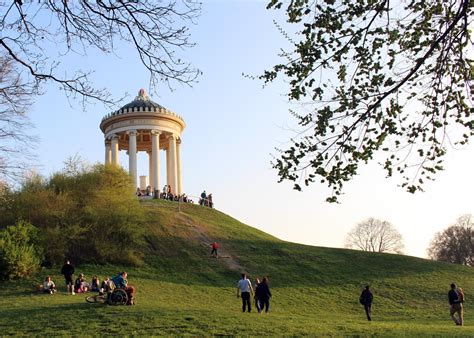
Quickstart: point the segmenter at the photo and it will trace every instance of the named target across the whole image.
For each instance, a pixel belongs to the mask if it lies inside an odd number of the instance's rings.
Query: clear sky
[[[275,147],[284,147],[293,134],[289,129],[296,123],[287,111],[291,106],[285,96],[286,88],[284,82],[263,88],[261,82],[243,77],[241,73],[258,74],[279,61],[277,54],[285,42],[273,23],[274,19],[282,23],[284,19],[278,12],[265,10],[265,1],[216,1],[204,3],[202,14],[195,26],[191,27],[192,39],[198,45],[182,55],[204,72],[194,87],[178,86],[171,92],[164,84],[151,99],[184,117],[187,126],[182,136],[183,188],[188,195],[199,195],[203,189],[213,194],[216,208],[248,224],[285,240],[320,246],[343,247],[345,235],[354,225],[368,217],[375,217],[389,221],[403,234],[407,254],[425,258],[427,245],[436,232],[450,225],[462,214],[474,212],[472,197],[474,186],[471,171],[474,164],[474,147],[450,152],[446,160],[446,170],[437,176],[437,180],[426,185],[426,192],[410,195],[397,186],[397,178],[386,179],[381,167],[374,163],[362,168],[356,179],[346,185],[345,194],[337,205],[325,203],[325,199],[330,192],[325,186],[314,184],[302,192],[293,191],[290,183],[277,183],[277,176],[270,163]],[[45,94],[37,99],[29,114],[36,128],[33,132],[41,138],[36,150],[41,172],[46,175],[62,168],[64,159],[77,153],[91,163],[104,161],[104,141],[99,126],[102,117],[111,111],[99,104],[87,106],[85,112],[78,103],[69,102],[55,86],[47,86]],[[76,68],[95,70],[94,81],[98,87],[107,87],[116,98],[129,94],[124,104],[132,100],[140,88],[148,87],[148,74],[140,64],[134,50],[124,45],[118,45],[117,56],[103,56],[92,53],[71,58],[68,63]],[[148,175],[147,153],[138,153],[138,175]],[[128,167],[128,157],[121,151],[120,160],[124,167]],[[166,177],[163,171],[161,181]]]

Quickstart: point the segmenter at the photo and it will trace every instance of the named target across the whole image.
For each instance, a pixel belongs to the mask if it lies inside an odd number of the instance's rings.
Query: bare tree
[[[15,67],[12,58],[7,55],[0,55],[0,176],[7,180],[16,178],[25,170],[31,155],[25,144],[33,145],[36,138],[30,134],[30,124],[27,116],[26,111],[38,89],[34,82],[25,82],[21,75]]]
[[[359,249],[364,251],[379,252],[389,252],[401,254],[404,246],[402,236],[391,223],[373,218],[368,219],[363,221],[356,225],[346,236],[346,247]]]
[[[189,41],[189,33],[186,24],[193,21],[200,12],[200,3],[188,0],[177,3],[172,0],[168,2],[147,0],[141,1],[39,1],[24,2],[19,0],[9,2],[0,2],[0,27],[2,34],[0,41],[0,48],[10,56],[13,61],[13,66],[36,81],[38,85],[47,82],[55,82],[67,95],[78,96],[85,100],[94,99],[108,103],[114,103],[105,89],[96,89],[89,80],[90,72],[84,72],[78,69],[65,69],[61,67],[61,61],[67,61],[68,54],[85,54],[89,51],[94,50],[107,54],[114,54],[116,41],[124,41],[135,49],[142,64],[149,70],[151,90],[159,81],[185,83],[192,83],[200,72],[181,59],[175,51],[194,46]]]
[[[164,82],[171,87],[175,84],[191,84],[201,72],[182,59],[179,52],[195,45],[189,41],[188,24],[193,23],[200,13],[201,4],[195,0],[167,1],[140,0],[58,1],[49,0],[33,1],[14,0],[0,2],[0,175],[15,175],[24,164],[12,161],[15,154],[24,153],[18,146],[18,142],[30,144],[31,140],[22,132],[27,124],[26,109],[31,103],[35,96],[41,94],[41,87],[47,83],[56,84],[69,98],[78,99],[84,107],[87,102],[95,100],[111,106],[119,102],[104,88],[97,88],[90,80],[91,70],[74,69],[70,57],[78,54],[85,55],[93,51],[108,55],[117,53],[117,41],[123,41],[136,51],[137,57],[149,72],[150,91],[155,91],[158,82]]]
[[[468,214],[462,216],[457,219],[456,223],[441,232],[436,233],[428,249],[428,254],[431,259],[470,266],[474,266],[474,248],[473,244],[474,232],[474,219],[472,215]]]

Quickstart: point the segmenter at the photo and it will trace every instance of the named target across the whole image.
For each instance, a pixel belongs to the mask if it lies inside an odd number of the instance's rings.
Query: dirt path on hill
[[[204,228],[198,224],[194,223],[189,217],[182,213],[177,213],[176,217],[179,221],[188,226],[192,231],[194,235],[196,240],[205,248],[207,254],[210,254],[210,244],[215,241],[209,237]],[[222,259],[229,269],[241,272],[245,270],[232,255],[225,250],[219,248],[219,252],[218,259]]]

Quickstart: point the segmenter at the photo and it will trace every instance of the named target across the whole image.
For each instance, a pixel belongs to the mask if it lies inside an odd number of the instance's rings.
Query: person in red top
[[[213,242],[211,245],[212,250],[211,251],[211,256],[213,256],[217,258],[218,256],[217,249],[219,248],[219,244],[217,242]]]

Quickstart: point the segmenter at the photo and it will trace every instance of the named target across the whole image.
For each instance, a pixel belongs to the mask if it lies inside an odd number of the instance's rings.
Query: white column
[[[175,194],[177,193],[177,173],[176,152],[176,138],[174,135],[170,135],[169,138],[169,152],[170,164],[169,168],[170,172],[171,188],[172,193]]]
[[[112,137],[111,148],[112,146],[112,164],[118,166],[119,166],[119,143],[118,145],[119,136],[115,134]]]
[[[181,147],[181,138],[178,143],[177,141],[176,148],[176,152],[177,172],[177,187],[178,195],[181,195],[183,192],[182,185],[182,181],[181,162],[181,153],[180,149]]]
[[[148,184],[153,190],[154,188],[153,177],[153,168],[152,153],[151,151],[147,151],[149,162],[149,167],[148,177],[149,179]]]
[[[153,190],[160,190],[160,182],[159,177],[160,167],[159,144],[159,138],[161,133],[158,131],[154,130],[153,129],[151,133],[152,145],[152,170],[151,181],[153,182],[154,186],[153,185]]]
[[[112,160],[112,154],[111,141],[106,139],[105,142],[105,163],[106,165],[110,165]]]
[[[166,169],[167,185],[171,185],[171,179],[170,162],[170,153],[169,144],[168,147],[166,150]]]
[[[129,174],[132,178],[132,181],[135,188],[137,185],[137,139],[136,141],[137,132],[136,130],[132,130],[128,132],[129,136]]]

